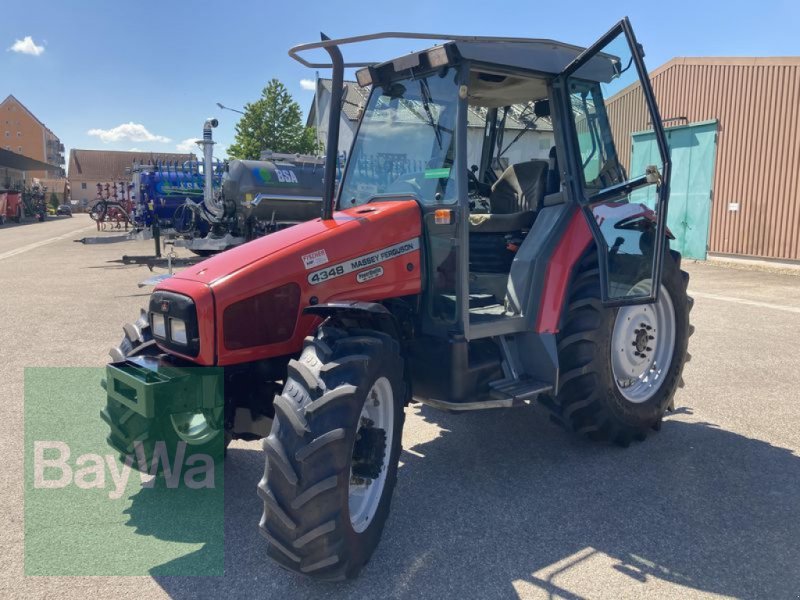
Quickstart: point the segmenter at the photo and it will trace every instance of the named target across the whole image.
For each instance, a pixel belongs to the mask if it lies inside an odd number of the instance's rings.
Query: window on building
[[[87,184],[84,182],[82,182],[81,185],[81,189],[87,189]]]
[[[7,138],[10,137],[10,131],[6,131],[5,133],[5,137]]]
[[[23,150],[22,146],[18,146],[18,151],[20,154]]]
[[[18,131],[17,133],[17,137],[22,137],[22,132]]]

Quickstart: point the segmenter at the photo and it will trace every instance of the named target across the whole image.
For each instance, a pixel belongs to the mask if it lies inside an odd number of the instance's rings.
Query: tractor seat
[[[493,185],[490,197],[491,213],[485,214],[473,214],[469,215],[470,231],[484,233],[504,233],[529,229],[534,220],[536,212],[541,206],[544,198],[549,164],[547,160],[531,160],[509,166]]]

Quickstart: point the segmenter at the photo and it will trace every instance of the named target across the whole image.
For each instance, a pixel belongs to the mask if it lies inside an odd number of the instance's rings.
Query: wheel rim
[[[360,415],[351,466],[348,499],[350,518],[353,529],[359,533],[363,532],[373,520],[380,502],[385,484],[391,453],[394,424],[394,402],[392,386],[387,377],[381,377],[374,383],[367,396]],[[361,471],[362,467],[360,462],[355,471],[353,464],[363,459],[366,450],[374,461],[367,468],[380,468],[380,472],[374,477],[365,476]],[[372,446],[383,443],[382,457],[379,448],[374,447],[364,448],[363,440],[376,438]]]
[[[672,361],[675,345],[675,325],[676,321],[673,302],[665,286],[661,285],[658,302],[654,304],[638,305],[623,307],[618,310],[611,341],[612,369],[617,388],[624,398],[633,403],[639,404],[651,399],[659,390],[664,383]]]
[[[175,432],[180,439],[190,445],[199,445],[204,444],[212,440],[220,432],[219,428],[214,427],[212,418],[204,413],[186,412],[169,415]]]

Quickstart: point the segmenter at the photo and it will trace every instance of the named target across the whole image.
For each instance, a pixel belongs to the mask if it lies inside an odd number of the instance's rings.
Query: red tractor
[[[541,404],[566,428],[596,440],[625,446],[658,428],[680,385],[690,333],[688,275],[680,269],[680,254],[670,250],[666,225],[670,161],[661,121],[638,43],[626,18],[587,50],[549,40],[389,33],[311,43],[291,49],[290,55],[311,68],[333,68],[332,106],[340,106],[344,67],[359,67],[358,83],[372,88],[337,192],[334,186],[339,115],[331,110],[322,216],[245,244],[189,268],[158,285],[139,320],[129,325],[107,371],[109,443],[126,456],[137,450],[152,458],[157,440],[178,441],[197,452],[220,448],[232,438],[263,439],[267,467],[257,490],[265,505],[260,525],[270,556],[287,569],[329,581],[356,576],[374,551],[387,518],[398,469],[405,406],[413,401],[454,412]],[[387,38],[444,40],[443,44],[381,63],[345,64],[339,48],[348,43]],[[507,127],[512,117],[527,110],[530,125],[552,122],[553,143],[548,159],[507,160],[509,146],[526,136]],[[649,165],[633,166],[618,150],[630,147],[633,125],[651,122],[659,149]],[[298,54],[324,48],[332,63],[310,63]],[[485,121],[478,141],[467,134],[476,114]],[[466,157],[478,155],[480,164],[469,165]]]

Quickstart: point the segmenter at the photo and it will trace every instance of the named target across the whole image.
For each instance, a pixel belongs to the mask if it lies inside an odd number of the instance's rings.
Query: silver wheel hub
[[[642,403],[653,397],[663,384],[672,361],[675,345],[675,315],[673,302],[666,288],[662,285],[659,292],[659,301],[654,304],[638,305],[623,307],[618,310],[612,335],[611,348],[611,361],[612,371],[618,390],[629,402]]]
[[[386,377],[379,377],[368,393],[359,418],[351,465],[348,499],[351,524],[354,530],[359,533],[363,532],[373,520],[382,497],[391,455],[394,424],[394,401],[391,383]]]

